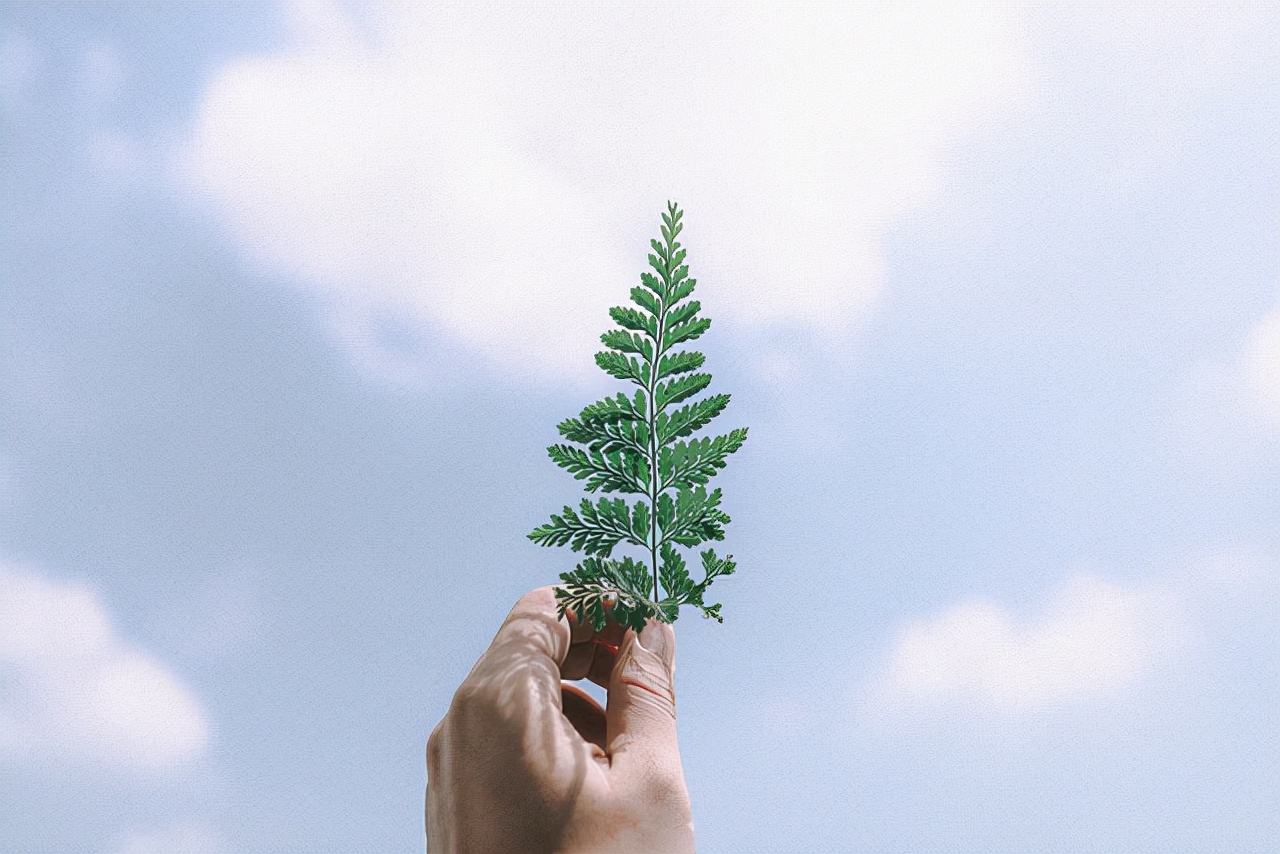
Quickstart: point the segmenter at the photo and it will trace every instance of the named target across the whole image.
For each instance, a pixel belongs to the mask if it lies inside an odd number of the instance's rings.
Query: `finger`
[[[616,663],[620,646],[601,641],[593,645],[594,651],[592,663],[586,677],[595,684],[608,689],[612,678],[612,672]],[[621,637],[618,643],[622,643]]]
[[[509,613],[490,646],[488,654],[500,649],[510,651],[519,650],[534,656],[551,660],[557,667],[563,662],[571,644],[570,623],[558,616],[554,588],[548,586],[535,589],[521,597]]]
[[[612,612],[613,602],[607,600],[604,604],[605,618],[605,626],[599,630],[595,629],[590,620],[579,617],[574,610],[570,608],[566,609],[565,614],[571,628],[571,643],[576,644],[592,642],[601,642],[613,647],[615,651],[620,644],[626,632],[626,627],[619,624],[613,617]]]
[[[558,618],[552,587],[531,591],[516,603],[491,644],[455,694],[444,721],[429,743],[428,758],[432,773],[427,796],[427,826],[433,848],[457,846],[442,830],[449,826],[462,827],[479,842],[465,847],[488,851],[514,849],[553,850],[583,786],[583,769],[602,775],[605,763],[591,761],[604,751],[586,741],[572,721],[564,715],[560,667],[572,642],[569,621]],[[592,729],[589,711],[570,705],[574,720],[589,733]]]
[[[616,653],[625,638],[627,631],[626,627],[616,622],[610,614],[603,629],[595,633],[593,640],[597,645],[602,645],[611,652]]]
[[[493,641],[456,692],[446,719],[453,739],[462,753],[499,764],[524,755],[539,756],[539,771],[551,780],[571,780],[573,768],[589,748],[563,714],[560,667],[570,647],[571,633],[568,621],[558,618],[553,588],[543,587],[526,594],[515,604]]]
[[[628,632],[627,628],[613,620],[611,615],[604,629],[596,633],[592,643],[594,650],[592,663],[586,677],[596,684],[607,689],[610,684],[613,670],[619,650]]]
[[[624,639],[611,674],[607,708],[608,742],[607,748],[613,766],[625,774],[634,770],[665,776],[680,772],[676,727],[674,683],[675,639],[672,626],[651,619],[640,635],[629,631]]]
[[[571,646],[565,662],[561,669],[562,678],[569,680],[579,680],[585,678],[606,689],[609,687],[613,668],[617,659],[619,646],[597,637],[590,642]]]
[[[575,645],[589,641],[594,636],[595,632],[593,627],[590,621],[579,618],[575,611],[570,608],[565,610],[565,616],[569,623],[571,631],[571,642]]]
[[[571,680],[578,680],[586,677],[592,670],[598,645],[589,641],[584,643],[576,643],[571,645],[564,662],[560,669],[562,679]]]
[[[570,630],[568,622],[557,617],[553,587],[543,587],[526,594],[514,606],[493,640],[455,695],[455,705],[460,698],[475,700],[483,706],[512,719],[553,715],[558,718],[560,711],[560,667],[570,647]]]
[[[602,757],[606,746],[607,730],[606,712],[593,697],[574,685],[562,685],[562,698],[563,714],[585,741],[597,746]]]
[[[571,609],[566,611],[571,633],[571,645],[561,669],[562,679],[575,680],[586,678],[607,689],[616,654],[626,632],[626,628],[615,621],[610,612],[610,604],[606,603],[606,625],[597,632],[588,621],[580,621]]]

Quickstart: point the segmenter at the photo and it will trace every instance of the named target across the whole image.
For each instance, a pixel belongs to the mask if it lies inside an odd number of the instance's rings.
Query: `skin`
[[[530,591],[515,605],[491,644],[459,688],[448,711],[428,740],[426,814],[427,845],[431,852],[494,852],[609,851],[692,852],[695,847],[690,805],[677,745],[674,685],[675,638],[671,626],[652,620],[639,635],[610,621],[600,634],[571,615],[558,619],[552,587]],[[561,681],[587,678],[608,689],[607,710],[584,692]]]

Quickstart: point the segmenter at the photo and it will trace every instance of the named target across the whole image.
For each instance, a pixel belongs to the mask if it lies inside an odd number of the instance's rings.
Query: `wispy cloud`
[[[380,318],[406,319],[524,377],[585,369],[606,307],[637,279],[659,206],[672,197],[689,208],[688,244],[714,313],[752,325],[795,324],[816,333],[843,333],[865,313],[881,285],[881,240],[888,226],[931,200],[948,148],[1017,96],[1025,73],[1015,26],[1006,6],[941,5],[927,7],[522,7],[392,7],[363,30],[330,7],[294,6],[297,40],[291,50],[230,62],[209,82],[180,159],[187,185],[209,200],[249,255],[322,296],[354,354],[376,364]]]
[[[1242,371],[1260,407],[1275,428],[1280,428],[1280,304],[1262,318],[1253,329],[1245,346],[1242,356]]]
[[[84,95],[99,105],[106,106],[119,97],[127,81],[127,72],[119,51],[114,45],[100,43],[89,46],[80,57],[77,80]]]
[[[1219,489],[1229,489],[1243,483],[1263,481],[1275,467],[1277,443],[1280,439],[1280,308],[1274,308],[1257,320],[1228,355],[1202,358],[1185,370],[1170,390],[1159,400],[1155,448],[1167,455],[1181,473]]]
[[[1142,582],[1113,581],[1094,571],[1078,571],[1048,591],[1038,603],[1014,606],[987,595],[969,598],[933,613],[902,622],[887,640],[885,651],[859,689],[858,704],[874,718],[902,712],[926,714],[981,711],[1021,715],[1098,703],[1131,702],[1143,686],[1178,682],[1189,672],[1215,666],[1213,657],[1221,654],[1213,639],[1229,635],[1263,614],[1273,614],[1280,568],[1264,546],[1239,544],[1210,552],[1162,558]]]
[[[1169,605],[1154,589],[1124,586],[1082,574],[1055,590],[1039,613],[1023,614],[989,599],[971,599],[933,616],[912,621],[898,630],[885,661],[872,686],[873,703],[889,707],[945,707],[958,705],[1012,711],[1040,709],[1106,696],[1130,686],[1156,663],[1175,641],[1177,631]]]
[[[119,841],[115,847],[119,854],[211,854],[225,850],[215,831],[207,825],[199,823],[176,823],[165,826],[131,832]]]
[[[119,635],[101,598],[86,583],[49,579],[31,568],[0,562],[0,663],[5,685],[0,708],[0,754],[7,759],[38,766],[92,764],[130,771],[158,771],[176,766],[200,756],[209,744],[210,724],[198,698],[168,667],[144,650]]]
[[[0,43],[0,99],[8,118],[26,111],[30,106],[28,102],[31,86],[44,62],[42,51],[33,39],[20,32],[10,30],[5,33]]]

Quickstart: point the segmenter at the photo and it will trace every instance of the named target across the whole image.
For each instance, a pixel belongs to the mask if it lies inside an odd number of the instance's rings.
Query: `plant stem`
[[[658,294],[659,309],[653,357],[650,363],[649,383],[646,390],[648,398],[648,427],[650,482],[649,487],[650,511],[650,540],[651,568],[653,576],[653,602],[658,602],[661,598],[658,564],[658,513],[657,502],[659,490],[659,474],[656,417],[656,392],[667,308],[666,294]],[[663,275],[664,292],[669,286],[669,261],[665,261]],[[667,258],[671,255],[670,241],[668,241]]]

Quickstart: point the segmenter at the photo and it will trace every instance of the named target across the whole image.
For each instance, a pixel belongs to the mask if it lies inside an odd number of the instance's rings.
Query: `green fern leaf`
[[[608,453],[597,451],[587,451],[568,445],[553,445],[548,448],[548,453],[552,460],[573,474],[576,479],[587,481],[585,488],[590,492],[598,491],[647,494],[648,468],[643,456],[625,451]]]
[[[638,361],[615,351],[603,351],[595,354],[595,359],[599,367],[616,378],[635,382],[643,386],[646,380],[645,372]]]
[[[616,329],[604,332],[600,339],[605,346],[624,353],[632,353],[642,356],[646,362],[652,362],[653,348],[651,341],[641,335]]]
[[[609,315],[621,326],[627,329],[644,333],[653,339],[657,338],[656,322],[652,316],[647,315],[628,307],[612,307]]]
[[[678,491],[669,528],[664,529],[663,538],[685,546],[694,546],[706,541],[724,539],[723,525],[729,522],[730,518],[718,509],[722,497],[721,490],[716,489],[709,493],[703,486],[690,489],[682,489]]]
[[[703,353],[673,350],[677,345],[697,339],[711,327],[698,300],[685,301],[697,287],[685,262],[687,253],[677,240],[684,227],[680,207],[669,202],[660,227],[661,239],[650,240],[649,266],[630,293],[633,305],[610,308],[610,316],[617,326],[600,336],[607,350],[596,354],[597,365],[612,377],[639,386],[632,395],[620,393],[591,404],[556,427],[566,442],[548,447],[551,459],[583,482],[587,490],[643,496],[631,503],[622,498],[583,499],[577,508],[567,506],[529,534],[530,539],[543,546],[566,546],[587,556],[572,571],[563,573],[555,594],[561,615],[571,612],[601,630],[609,618],[638,632],[650,618],[673,622],[684,604],[697,608],[707,617],[721,621],[720,604],[704,604],[705,592],[714,579],[734,572],[732,558],[719,559],[713,550],[702,551],[703,579],[695,583],[679,550],[722,538],[730,517],[721,510],[722,490],[707,490],[707,483],[744,444],[748,431],[742,427],[715,438],[692,436],[724,411],[730,395],[718,394],[696,400],[711,384]],[[614,549],[624,543],[640,550],[645,559],[610,557]]]
[[[695,340],[708,330],[712,322],[707,318],[696,318],[669,328],[664,338],[664,350],[679,343]]]
[[[705,484],[717,471],[725,466],[727,456],[740,448],[745,441],[747,434],[747,428],[740,428],[726,435],[675,443],[662,449],[659,459],[660,482],[663,487],[686,488]]]
[[[595,424],[607,424],[622,421],[631,421],[642,422],[646,420],[647,397],[642,389],[637,391],[635,398],[628,398],[622,393],[618,393],[616,397],[603,399],[584,408],[580,416],[581,421],[588,430],[594,429]]]
[[[689,576],[685,560],[670,543],[665,543],[661,550],[661,561],[659,571],[660,581],[667,594],[682,603],[690,602],[698,587]]]
[[[700,302],[695,300],[683,304],[671,310],[667,317],[668,329],[674,329],[687,322],[696,315],[701,308]],[[666,338],[670,344],[670,337]]]
[[[695,370],[701,367],[705,361],[705,357],[702,353],[694,351],[684,351],[663,356],[660,361],[657,378],[661,379]]]
[[[660,282],[650,274],[646,273],[642,275],[642,280],[649,290],[639,287],[632,288],[630,295],[632,300],[651,315],[656,316],[661,313],[661,307],[657,297],[663,292]]]
[[[631,525],[632,514],[624,500],[603,498],[597,504],[583,498],[578,511],[566,505],[560,515],[552,515],[550,523],[540,526],[529,534],[529,538],[540,545],[553,546],[567,545],[574,551],[594,555],[608,556],[619,542],[626,540],[637,546],[645,547],[644,532],[637,536]]]
[[[658,384],[655,391],[655,405],[659,411],[665,410],[669,405],[681,402],[701,392],[710,384],[712,377],[708,374],[693,374],[682,376],[669,382]]]
[[[672,288],[668,295],[668,301],[670,305],[675,305],[690,295],[693,291],[696,285],[696,279],[684,279],[683,281],[675,280],[679,283],[674,283]]]
[[[665,445],[676,439],[690,435],[703,427],[722,412],[729,402],[730,397],[727,393],[706,398],[679,409],[669,415],[661,413],[657,416],[655,426],[659,445]]]

